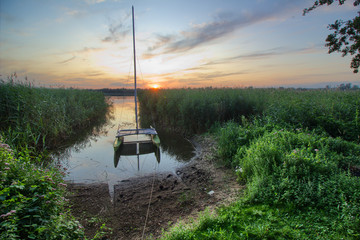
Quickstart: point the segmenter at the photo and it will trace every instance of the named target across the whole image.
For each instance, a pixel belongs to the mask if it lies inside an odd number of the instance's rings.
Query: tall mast
[[[137,92],[136,75],[136,58],[135,41],[135,34],[134,17],[134,6],[132,6],[132,16],[133,34],[133,46],[134,64],[134,85],[135,93],[134,91],[135,101],[135,113],[136,125],[137,135],[138,133],[138,122],[137,105]]]

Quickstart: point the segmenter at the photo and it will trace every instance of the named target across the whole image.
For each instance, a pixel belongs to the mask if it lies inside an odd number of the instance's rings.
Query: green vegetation
[[[107,104],[102,93],[76,89],[66,89],[60,88],[54,89],[33,87],[28,81],[21,82],[16,80],[15,76],[11,76],[7,82],[0,80],[0,119],[1,123],[0,130],[7,143],[13,148],[19,148],[30,147],[42,151],[46,149],[51,150],[56,149],[74,136],[78,134],[79,130],[88,128],[90,126],[94,125],[94,122],[104,118],[98,116],[104,116],[107,109]]]
[[[328,133],[331,137],[340,137],[347,140],[360,142],[360,91],[314,90],[272,89],[208,89],[175,89],[150,91],[139,91],[139,97],[141,112],[141,121],[148,122],[154,122],[167,128],[182,131],[186,134],[194,134],[206,132],[214,125],[232,120],[240,122],[243,117],[249,119],[266,116],[272,122],[285,126],[315,130]]]
[[[264,90],[250,91],[246,89],[216,89],[208,88],[206,89],[180,89],[158,90],[139,91],[138,95],[140,104],[140,119],[145,122],[148,121],[154,121],[159,125],[176,130],[184,131],[185,134],[193,134],[202,133],[206,131],[217,122],[224,122],[232,119],[237,120],[243,115],[248,116],[260,113],[264,111],[265,95],[262,93],[268,91]],[[152,117],[149,119],[146,117]]]
[[[181,225],[176,226],[169,232],[164,234],[163,239],[358,239],[360,235],[360,214],[358,210],[360,206],[360,181],[352,171],[355,166],[360,166],[360,146],[354,143],[348,142],[338,138],[332,138],[301,130],[286,130],[270,124],[263,125],[258,122],[244,126],[231,122],[219,130],[220,137],[219,154],[224,159],[228,159],[239,177],[239,181],[246,182],[247,189],[243,197],[229,206],[218,208],[216,216],[204,215],[193,226]],[[229,139],[238,139],[241,143],[231,157],[224,140],[230,143]]]
[[[134,89],[119,88],[115,89],[103,88],[105,89],[89,90],[91,91],[102,92],[104,95],[109,96],[134,96]]]
[[[38,163],[44,160],[41,155],[33,156],[29,151],[25,150],[16,154],[5,144],[0,141],[0,174],[1,178],[0,187],[0,239],[77,239],[85,237],[82,227],[71,215],[66,209],[65,206],[67,199],[64,197],[66,184],[63,183],[62,176],[63,173],[61,168],[51,167],[44,168]]]
[[[6,81],[0,81],[0,118],[1,122],[0,131],[0,239],[85,239],[84,231],[81,225],[72,216],[69,211],[66,197],[66,185],[63,181],[64,169],[61,165],[56,165],[50,161],[50,153],[62,147],[68,141],[82,130],[93,126],[104,118],[108,106],[103,95],[104,94],[74,89],[50,89],[33,87],[28,81],[22,82],[16,81],[15,73]],[[100,239],[103,232],[96,235]]]
[[[190,127],[190,133],[204,132],[210,129],[218,141],[218,156],[225,164],[236,172],[239,181],[247,186],[243,196],[229,206],[220,208],[212,215],[205,213],[195,222],[189,225],[179,224],[163,235],[163,239],[358,239],[360,235],[360,183],[359,179],[360,159],[359,131],[360,91],[312,90],[307,91],[276,89],[199,89],[195,90],[164,90],[142,93],[140,97],[148,99],[140,106],[152,112],[157,124],[161,123],[174,129]]]
[[[360,91],[271,89],[209,89],[189,89],[140,91],[141,120],[151,122],[187,134],[210,132],[218,139],[218,158],[236,173],[239,181],[247,186],[243,196],[229,206],[218,208],[215,214],[205,212],[192,225],[180,224],[163,234],[163,239],[358,239],[360,235],[360,182],[358,177],[360,170]],[[83,229],[66,209],[65,187],[62,178],[64,168],[49,161],[49,153],[67,142],[82,129],[90,126],[104,117],[108,105],[101,93],[72,89],[49,89],[32,87],[28,82],[15,83],[12,75],[7,82],[0,81],[0,177],[0,239],[74,239],[85,238]],[[109,230],[103,225],[96,237],[100,239]],[[185,194],[179,201],[186,202],[192,195]]]

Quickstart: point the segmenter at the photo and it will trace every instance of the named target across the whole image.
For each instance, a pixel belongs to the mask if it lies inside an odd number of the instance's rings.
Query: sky
[[[303,17],[303,9],[312,6],[314,1],[304,0],[166,0],[0,0],[0,79],[6,80],[15,71],[19,79],[28,79],[38,85],[48,87],[97,88],[133,88],[133,55],[131,6],[135,8],[135,23],[137,71],[138,87],[143,88],[155,87],[168,88],[229,87],[324,87],[328,85],[335,87],[341,83],[360,84],[360,74],[354,74],[350,68],[351,56],[342,57],[339,53],[329,54],[325,42],[326,36],[332,32],[326,27],[338,19],[348,20],[357,15],[360,7],[354,7],[351,0],[341,7],[336,4],[319,7]]]

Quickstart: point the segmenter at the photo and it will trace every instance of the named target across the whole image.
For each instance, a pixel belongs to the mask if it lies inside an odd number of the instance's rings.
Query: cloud
[[[122,87],[126,88],[129,87],[133,87],[133,84],[132,83],[116,82],[112,82],[114,83],[110,83],[109,86],[114,87]]]
[[[88,47],[84,47],[84,48],[77,50],[70,51],[58,53],[53,54],[61,59],[67,58],[64,60],[59,61],[56,63],[61,64],[65,64],[75,60],[76,58],[77,60],[86,58],[87,54],[104,50],[104,48]]]
[[[67,9],[65,13],[66,15],[71,16],[77,16],[81,14],[82,13],[78,10],[71,9]]]
[[[251,52],[230,57],[226,58],[219,59],[212,61],[207,62],[201,65],[201,67],[217,65],[222,64],[227,64],[235,61],[244,60],[255,60],[269,58],[276,56],[278,56],[290,54],[314,54],[323,52],[323,50],[320,45],[315,45],[313,46],[301,48],[291,48],[279,47],[266,50]]]
[[[272,19],[272,20],[277,19],[277,16],[281,16],[283,11],[287,10],[286,6],[275,9],[252,11],[244,11],[240,13],[226,12],[218,12],[211,21],[199,24],[194,24],[188,29],[177,34],[167,35],[156,34],[157,41],[152,46],[148,47],[147,52],[142,56],[145,58],[151,58],[159,54],[165,54],[185,52],[198,47],[210,44],[215,40],[217,40],[227,36],[237,30],[251,25],[260,22]]]
[[[83,47],[85,48],[75,51],[75,52],[79,54],[86,53],[96,52],[104,50],[104,48],[90,47]]]
[[[96,4],[101,3],[106,1],[104,0],[85,0],[86,3],[92,5],[92,4]]]
[[[60,64],[64,64],[69,62],[75,59],[77,57],[75,56],[72,57],[63,61],[57,62]]]
[[[102,39],[102,42],[111,42],[116,43],[125,38],[130,32],[130,26],[127,26],[122,23],[123,22],[119,22],[111,21],[113,22],[109,24],[108,29],[108,33],[106,37]]]

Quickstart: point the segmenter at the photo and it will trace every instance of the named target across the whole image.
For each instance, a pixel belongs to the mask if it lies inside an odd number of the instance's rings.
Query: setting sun
[[[152,84],[150,87],[153,89],[158,89],[161,87],[157,84]]]

